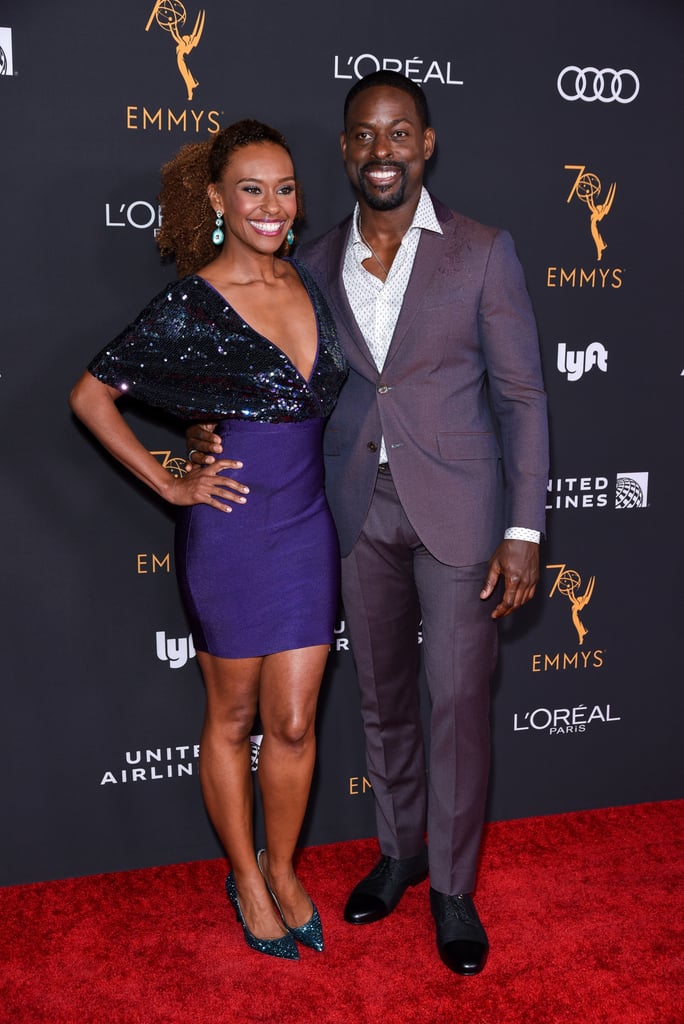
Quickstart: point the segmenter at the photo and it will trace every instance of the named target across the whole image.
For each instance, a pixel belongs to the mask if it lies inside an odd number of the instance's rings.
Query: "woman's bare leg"
[[[199,766],[202,789],[207,810],[227,855],[234,875],[243,914],[248,927],[256,937],[265,939],[278,938],[286,932],[256,863],[253,834],[253,795],[250,752],[250,732],[257,710],[263,658],[225,659],[198,652],[198,658],[204,679],[207,699],[204,723],[201,737]]]
[[[316,754],[315,723],[318,696],[329,649],[327,645],[282,652],[264,657],[262,666],[259,698],[263,737],[259,758],[258,777],[263,801],[266,833],[267,853],[262,859],[262,867],[277,898],[288,926],[299,927],[311,918],[311,902],[295,875],[292,860],[308,802]]]

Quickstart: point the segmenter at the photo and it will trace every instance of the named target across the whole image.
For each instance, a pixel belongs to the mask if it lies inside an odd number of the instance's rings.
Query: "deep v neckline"
[[[284,258],[293,268],[297,274],[307,294],[313,310],[316,327],[316,348],[313,361],[309,375],[305,376],[292,359],[277,343],[257,330],[243,317],[239,311],[214,285],[201,275],[197,274],[193,275],[195,279],[200,281],[218,297],[235,315],[247,329],[277,352],[283,359],[287,361],[296,373],[308,387],[311,383],[318,364],[321,346],[321,328],[314,298],[296,264],[290,258]]]

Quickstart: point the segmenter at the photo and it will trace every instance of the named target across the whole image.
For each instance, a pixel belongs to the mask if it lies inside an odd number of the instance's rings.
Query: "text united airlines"
[[[608,478],[598,477],[579,477],[550,479],[547,486],[547,498],[546,509],[595,508],[602,508],[608,505]]]
[[[105,771],[101,780],[100,785],[134,782],[145,782],[157,780],[177,778],[194,774],[195,766],[199,756],[200,744],[193,744],[133,751],[126,751],[125,758],[127,766],[116,771]]]

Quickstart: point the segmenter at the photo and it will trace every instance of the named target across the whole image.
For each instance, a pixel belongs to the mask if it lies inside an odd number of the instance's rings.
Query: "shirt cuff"
[[[515,527],[506,529],[504,535],[504,540],[522,540],[539,544],[540,540],[540,531],[524,528]]]

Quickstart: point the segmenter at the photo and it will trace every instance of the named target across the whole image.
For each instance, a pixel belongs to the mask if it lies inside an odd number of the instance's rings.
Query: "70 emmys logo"
[[[622,286],[623,268],[600,266],[607,244],[600,233],[598,225],[607,217],[613,206],[616,193],[615,181],[609,186],[602,201],[598,201],[603,186],[597,175],[586,170],[586,165],[564,165],[564,169],[578,172],[566,200],[568,204],[577,199],[586,205],[589,215],[589,224],[591,236],[595,245],[597,265],[590,270],[579,267],[566,268],[562,266],[548,266],[547,271],[547,288],[566,287],[611,288],[618,289]]]
[[[186,459],[181,457],[173,457],[170,450],[161,450],[159,451],[150,451],[150,454],[160,459],[162,467],[168,471],[173,477],[181,478],[186,475]]]
[[[549,595],[550,599],[557,592],[566,596],[570,603],[572,620],[574,626],[577,632],[579,644],[581,646],[588,631],[579,618],[579,613],[589,602],[593,593],[595,584],[595,576],[591,576],[583,594],[578,593],[582,581],[579,573],[573,569],[567,569],[565,563],[546,565],[547,569],[560,569]]]
[[[590,215],[590,231],[596,247],[597,261],[601,261],[602,255],[607,246],[598,229],[598,223],[604,219],[610,211],[615,197],[616,189],[616,183],[611,184],[602,203],[595,202],[602,189],[600,179],[594,174],[586,171],[585,165],[564,165],[566,170],[575,170],[579,172],[567,198],[568,205],[575,196],[587,205]]]
[[[572,623],[577,633],[579,648],[583,648],[584,640],[589,631],[580,618],[580,613],[589,603],[593,595],[596,581],[593,574],[583,589],[580,574],[574,569],[568,568],[566,563],[546,565],[546,569],[559,570],[549,593],[550,599],[559,593],[569,601]],[[532,672],[576,670],[603,667],[605,651],[600,649],[590,650],[580,649],[572,652],[536,653],[532,655]]]
[[[181,35],[179,30],[185,23],[187,19],[187,11],[181,0],[156,0],[145,30],[149,31],[154,19],[160,28],[169,33],[176,45],[176,59],[179,72],[186,86],[188,102],[192,100],[194,91],[199,84],[186,65],[185,59],[188,55],[199,43],[205,25],[205,13],[202,9],[198,14],[193,31],[189,34]]]

